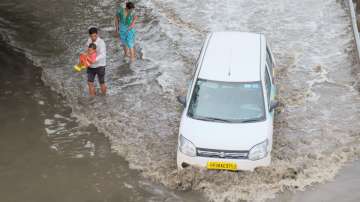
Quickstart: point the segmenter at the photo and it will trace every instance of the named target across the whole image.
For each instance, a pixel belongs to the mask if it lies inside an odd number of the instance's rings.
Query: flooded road
[[[92,125],[84,125],[71,115],[71,109],[67,106],[63,97],[47,88],[41,80],[41,69],[32,65],[31,61],[27,60],[23,54],[15,52],[8,46],[0,41],[0,62],[1,66],[0,85],[0,202],[18,202],[22,201],[35,202],[46,202],[50,201],[67,202],[108,202],[131,201],[135,202],[148,201],[194,201],[201,200],[199,194],[188,194],[171,192],[161,186],[140,177],[138,172],[129,169],[127,162],[111,150],[109,140]]]
[[[360,171],[360,162],[356,161],[346,165],[344,167],[333,180],[324,184],[317,184],[307,187],[306,191],[298,191],[294,193],[290,192],[280,193],[275,199],[269,200],[267,202],[300,202],[304,201],[309,202],[320,202],[318,201],[327,202],[336,202],[340,201],[345,202],[356,202],[360,201],[360,195],[358,191],[358,187],[360,186],[360,177],[358,174]]]
[[[309,185],[331,179],[347,161],[359,156],[360,127],[359,64],[354,58],[354,43],[347,8],[343,1],[329,0],[315,0],[293,1],[288,0],[260,1],[227,0],[222,2],[213,0],[185,1],[169,0],[136,0],[137,11],[140,17],[137,27],[137,45],[138,61],[128,65],[123,59],[118,39],[114,37],[113,17],[119,3],[111,0],[91,1],[76,1],[64,0],[54,1],[36,0],[23,2],[19,0],[11,1],[3,0],[0,4],[0,22],[1,36],[7,43],[20,48],[28,58],[43,69],[42,80],[53,90],[64,95],[64,100],[71,108],[71,113],[81,125],[91,123],[108,138],[111,149],[129,163],[128,173],[135,171],[152,182],[157,182],[172,190],[201,191],[212,201],[262,200],[273,197],[278,191],[303,189]],[[273,161],[270,167],[250,172],[219,172],[191,169],[178,172],[176,166],[177,133],[181,109],[175,97],[186,92],[186,82],[190,79],[193,66],[206,33],[225,30],[259,32],[267,36],[277,60],[276,81],[279,88],[278,97],[282,105],[277,111],[274,135]],[[100,27],[100,36],[107,42],[108,60],[106,81],[109,87],[109,96],[87,99],[85,74],[76,74],[70,70],[87,38],[87,28],[94,25]],[[54,116],[43,123],[50,124],[58,122]],[[49,133],[56,129],[48,128]]]

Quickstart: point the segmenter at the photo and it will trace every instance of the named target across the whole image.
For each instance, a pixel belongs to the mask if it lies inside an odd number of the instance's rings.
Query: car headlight
[[[181,152],[186,155],[189,156],[193,157],[196,156],[196,149],[193,143],[192,143],[181,135],[180,134],[179,143],[179,148],[180,152]]]
[[[253,147],[249,152],[249,159],[252,160],[258,160],[266,157],[268,152],[268,140],[266,139],[265,141],[258,144]]]

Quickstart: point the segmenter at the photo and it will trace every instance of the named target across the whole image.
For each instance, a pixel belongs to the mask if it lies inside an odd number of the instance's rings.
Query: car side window
[[[273,68],[273,62],[270,54],[271,54],[269,49],[267,46],[266,51],[266,61],[268,65],[269,69],[269,70],[272,76]]]
[[[270,76],[268,70],[268,68],[266,68],[265,77],[265,87],[266,85],[267,94],[268,104],[270,104],[271,88],[271,81]]]

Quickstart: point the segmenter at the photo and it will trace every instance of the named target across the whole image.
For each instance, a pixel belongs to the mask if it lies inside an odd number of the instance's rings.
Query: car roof
[[[256,33],[236,32],[213,32],[208,38],[207,44],[205,41],[204,51],[199,74],[199,78],[210,80],[232,82],[245,82],[260,81],[261,59],[261,34]]]

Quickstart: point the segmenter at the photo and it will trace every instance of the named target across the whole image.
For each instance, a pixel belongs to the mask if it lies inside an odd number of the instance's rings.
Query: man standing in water
[[[106,55],[106,46],[104,41],[98,36],[98,32],[97,28],[93,27],[89,29],[89,36],[90,36],[86,44],[86,47],[88,47],[90,43],[94,43],[96,46],[96,58],[95,62],[88,67],[87,70],[88,81],[89,93],[90,96],[95,96],[96,92],[94,84],[94,80],[96,76],[97,75],[99,83],[100,83],[100,89],[102,94],[105,95],[106,93],[107,88],[105,82],[105,77]]]

